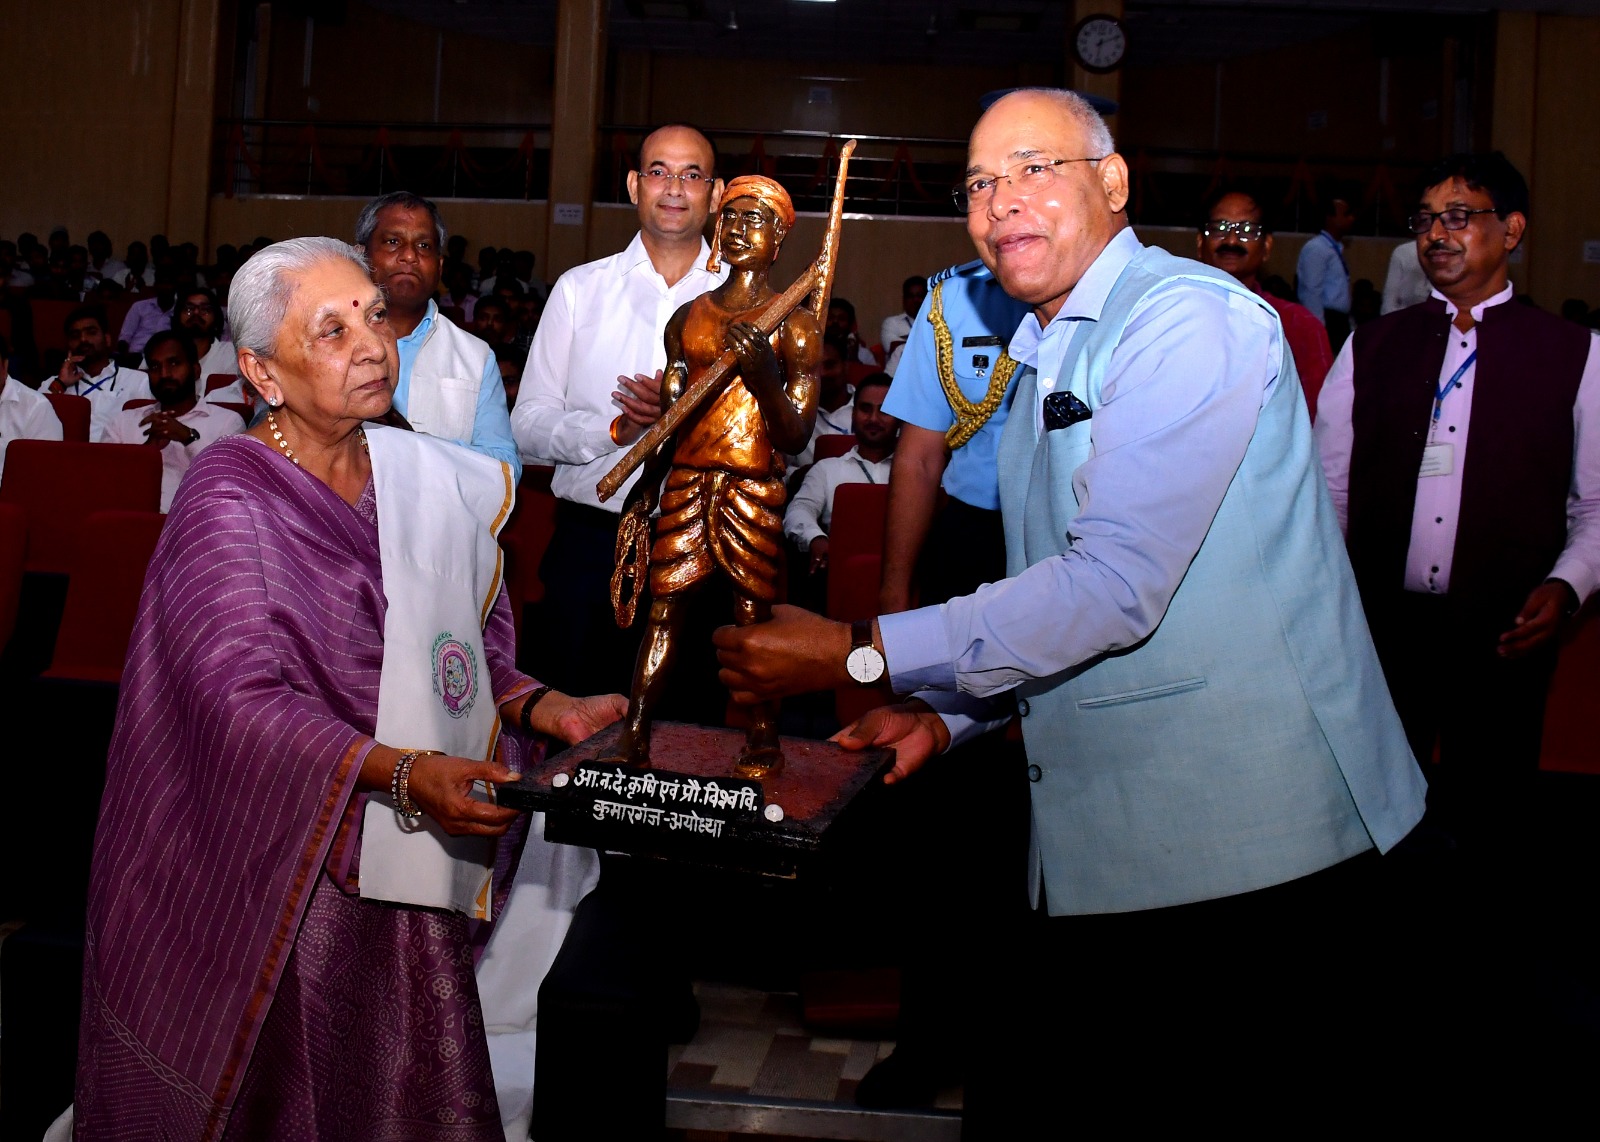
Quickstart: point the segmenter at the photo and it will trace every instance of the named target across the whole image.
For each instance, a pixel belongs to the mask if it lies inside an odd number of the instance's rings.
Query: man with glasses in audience
[[[1275,296],[1262,288],[1258,275],[1273,250],[1273,237],[1264,220],[1263,210],[1254,194],[1241,189],[1225,187],[1215,192],[1206,204],[1197,241],[1197,260],[1230,274],[1276,309],[1294,358],[1309,411],[1315,417],[1317,395],[1333,359],[1326,328],[1301,304]]]
[[[1409,220],[1418,257],[1432,287],[1430,299],[1362,325],[1340,353],[1326,379],[1315,436],[1390,691],[1429,781],[1429,808],[1468,855],[1507,872],[1516,866],[1538,766],[1546,697],[1562,628],[1600,580],[1600,357],[1594,332],[1513,300],[1508,263],[1528,230],[1529,193],[1524,178],[1501,153],[1451,155],[1426,172],[1418,210]]]
[[[194,344],[198,362],[196,389],[198,399],[204,402],[242,403],[245,399],[242,383],[239,378],[235,345],[222,336],[222,313],[215,294],[205,286],[181,290],[173,315],[172,328],[187,335]],[[219,373],[233,376],[231,383],[210,392],[206,390],[206,378]]]

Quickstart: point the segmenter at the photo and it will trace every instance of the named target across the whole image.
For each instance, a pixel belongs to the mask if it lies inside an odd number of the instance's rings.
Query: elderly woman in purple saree
[[[209,447],[187,473],[152,561],[128,657],[94,856],[75,1113],[78,1138],[502,1140],[465,914],[364,898],[358,894],[368,799],[385,793],[453,836],[504,837],[516,814],[470,795],[474,781],[509,781],[540,734],[580,741],[625,712],[620,695],[578,700],[546,690],[516,670],[510,615],[495,567],[482,623],[482,688],[499,721],[484,760],[417,752],[375,739],[391,591],[386,594],[373,470],[379,434],[400,438],[399,429],[373,429],[371,453],[362,424],[387,412],[397,355],[380,296],[355,249],[329,239],[298,239],[257,254],[235,277],[230,312],[245,374],[274,411],[267,425]],[[447,484],[458,451],[469,465],[493,463],[442,443],[413,438],[406,453],[436,461]]]

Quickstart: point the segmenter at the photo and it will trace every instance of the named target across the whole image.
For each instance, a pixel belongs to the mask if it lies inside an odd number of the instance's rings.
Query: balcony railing
[[[245,119],[218,121],[212,186],[221,194],[340,195],[370,196],[401,188],[433,198],[544,200],[549,193],[550,129],[547,124],[461,123],[436,124]],[[1358,218],[1357,233],[1399,235],[1420,162],[1354,156],[1306,157],[1269,151],[1240,153],[1133,145],[1123,152],[1130,165],[1130,214],[1135,222],[1156,225],[1195,225],[1203,198],[1219,185],[1244,180],[1258,193],[1270,223],[1280,230],[1316,230],[1331,195],[1349,198]],[[846,211],[875,215],[955,217],[949,190],[963,177],[966,140],[859,135],[847,182]],[[724,177],[760,172],[776,178],[788,188],[799,211],[826,211],[836,174],[838,149],[844,138],[820,132],[712,130]],[[627,202],[626,177],[647,127],[614,125],[601,127],[594,170],[594,199],[601,202]]]

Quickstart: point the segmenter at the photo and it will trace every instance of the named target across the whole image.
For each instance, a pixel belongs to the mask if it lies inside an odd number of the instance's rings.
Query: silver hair
[[[371,200],[358,215],[355,231],[355,243],[365,249],[376,229],[379,213],[386,208],[397,207],[410,210],[421,209],[427,211],[435,226],[438,249],[442,256],[447,237],[447,231],[435,202],[407,191],[395,191]]]
[[[291,239],[268,246],[252,255],[236,272],[229,289],[228,317],[235,344],[264,359],[274,356],[279,329],[283,322],[296,286],[295,277],[326,261],[348,260],[368,276],[370,269],[362,249],[335,238],[318,236]]]
[[[1024,87],[1007,94],[1029,94],[1042,96],[1051,100],[1083,129],[1089,154],[1081,157],[1100,159],[1115,153],[1115,141],[1105,121],[1089,102],[1075,92],[1061,88],[1043,87]]]

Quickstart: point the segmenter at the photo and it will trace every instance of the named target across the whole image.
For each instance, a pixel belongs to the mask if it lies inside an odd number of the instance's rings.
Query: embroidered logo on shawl
[[[478,690],[476,653],[471,646],[455,638],[449,631],[441,633],[433,643],[433,689],[452,718],[460,718],[466,715],[474,704]]]

